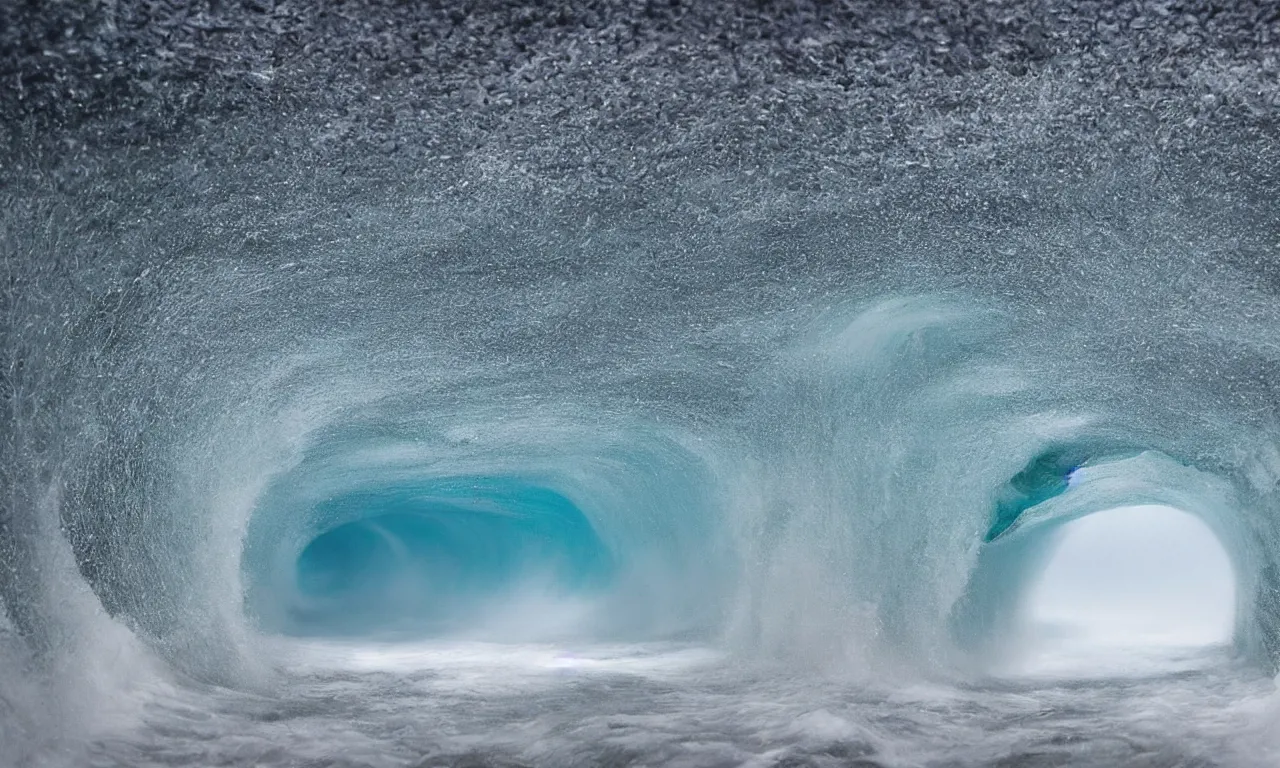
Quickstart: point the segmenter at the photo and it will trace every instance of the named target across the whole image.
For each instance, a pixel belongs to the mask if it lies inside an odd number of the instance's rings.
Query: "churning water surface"
[[[3,9],[5,180],[0,186],[0,386],[7,420],[0,436],[0,766],[702,767],[1269,766],[1280,764],[1275,671],[1280,660],[1280,214],[1274,9],[1188,3],[944,5],[569,4],[555,14],[504,2],[466,9],[424,4],[208,4],[197,10],[125,2]]]

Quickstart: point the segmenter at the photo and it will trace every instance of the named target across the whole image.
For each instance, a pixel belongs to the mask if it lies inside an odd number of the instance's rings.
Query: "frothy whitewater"
[[[890,42],[853,46],[838,30],[880,29],[874,19],[752,16],[710,42],[715,13],[664,27],[672,3],[626,25],[612,6],[529,44],[516,32],[541,23],[504,6],[468,14],[366,8],[367,22],[213,7],[167,32],[155,82],[140,69],[107,89],[85,69],[85,107],[42,101],[91,47],[67,49],[77,34],[148,60],[153,24],[81,25],[31,39],[51,47],[11,127],[2,195],[4,462],[0,525],[0,761],[2,766],[833,766],[1272,766],[1280,762],[1275,671],[1280,660],[1280,271],[1274,60],[1192,48],[1172,35],[1189,11],[1122,28],[1150,79],[1128,86],[1105,44],[1077,34],[1069,12],[1007,50],[954,20],[939,54],[930,17],[884,10]],[[1208,584],[1211,554],[1224,582],[1216,634],[1135,639],[1035,623],[1035,587],[1078,522],[1118,508],[1181,512],[1216,549],[1183,562],[1180,584]],[[258,59],[259,30],[282,28],[273,65]],[[352,55],[315,53],[308,34]]]

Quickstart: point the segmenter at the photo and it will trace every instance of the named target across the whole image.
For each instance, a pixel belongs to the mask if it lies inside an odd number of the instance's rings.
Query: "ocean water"
[[[945,75],[894,74],[891,86],[741,79],[740,90],[711,88],[719,68],[673,84],[663,66],[591,59],[576,48],[564,61],[650,94],[693,88],[733,114],[683,112],[687,135],[582,119],[536,100],[494,119],[488,101],[422,105],[403,82],[324,86],[254,69],[250,106],[220,114],[216,102],[163,102],[192,120],[149,138],[56,122],[53,138],[14,135],[0,205],[4,329],[0,603],[0,766],[789,766],[1167,766],[1243,768],[1279,765],[1280,565],[1280,210],[1273,137],[1264,116],[1275,61],[1228,65],[1207,55],[1187,77],[1247,115],[1234,122],[1154,85],[1105,103],[1077,59]],[[1181,512],[1183,550],[1159,515],[1079,539],[1080,526],[1132,508]],[[361,133],[363,115],[396,123],[390,148]],[[1126,576],[1168,554],[1164,576]],[[1142,634],[1152,616],[1176,625],[1171,634]],[[325,98],[290,102],[293,86]]]
[[[1123,674],[1080,678],[1079,667],[1058,667],[1058,673],[954,685],[887,680],[870,683],[791,674],[775,669],[746,668],[705,647],[671,643],[578,645],[454,642],[403,644],[306,643],[292,649],[280,685],[265,695],[205,687],[168,686],[150,693],[136,724],[73,757],[92,765],[577,766],[620,765],[730,766],[1048,766],[1071,765],[1193,766],[1273,764],[1276,754],[1266,728],[1258,729],[1272,690],[1271,682],[1233,664],[1222,649],[1169,652],[1144,668],[1129,657]]]

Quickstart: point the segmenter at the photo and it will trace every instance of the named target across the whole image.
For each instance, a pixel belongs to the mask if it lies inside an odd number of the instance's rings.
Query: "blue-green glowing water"
[[[324,530],[303,547],[296,561],[295,588],[285,599],[286,631],[296,634],[376,634],[383,631],[415,631],[420,634],[442,633],[464,628],[498,600],[519,598],[535,591],[548,598],[585,595],[606,588],[614,568],[611,555],[581,511],[565,497],[549,489],[501,478],[461,477],[358,491],[326,500],[313,511],[321,519],[350,520]]]

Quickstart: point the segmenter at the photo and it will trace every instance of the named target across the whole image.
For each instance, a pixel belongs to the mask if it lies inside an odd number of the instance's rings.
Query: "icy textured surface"
[[[472,13],[414,3],[119,2],[0,7],[0,234],[5,425],[0,440],[0,764],[63,765],[1274,765],[1274,672],[1280,657],[1280,291],[1277,15],[1271,3],[844,4],[584,3],[553,10],[490,2]],[[1063,526],[1098,511],[1138,504],[1169,505],[1200,518],[1231,557],[1238,600],[1231,646],[1153,650],[1128,669],[1008,678],[995,674],[1019,643],[1020,605]]]

